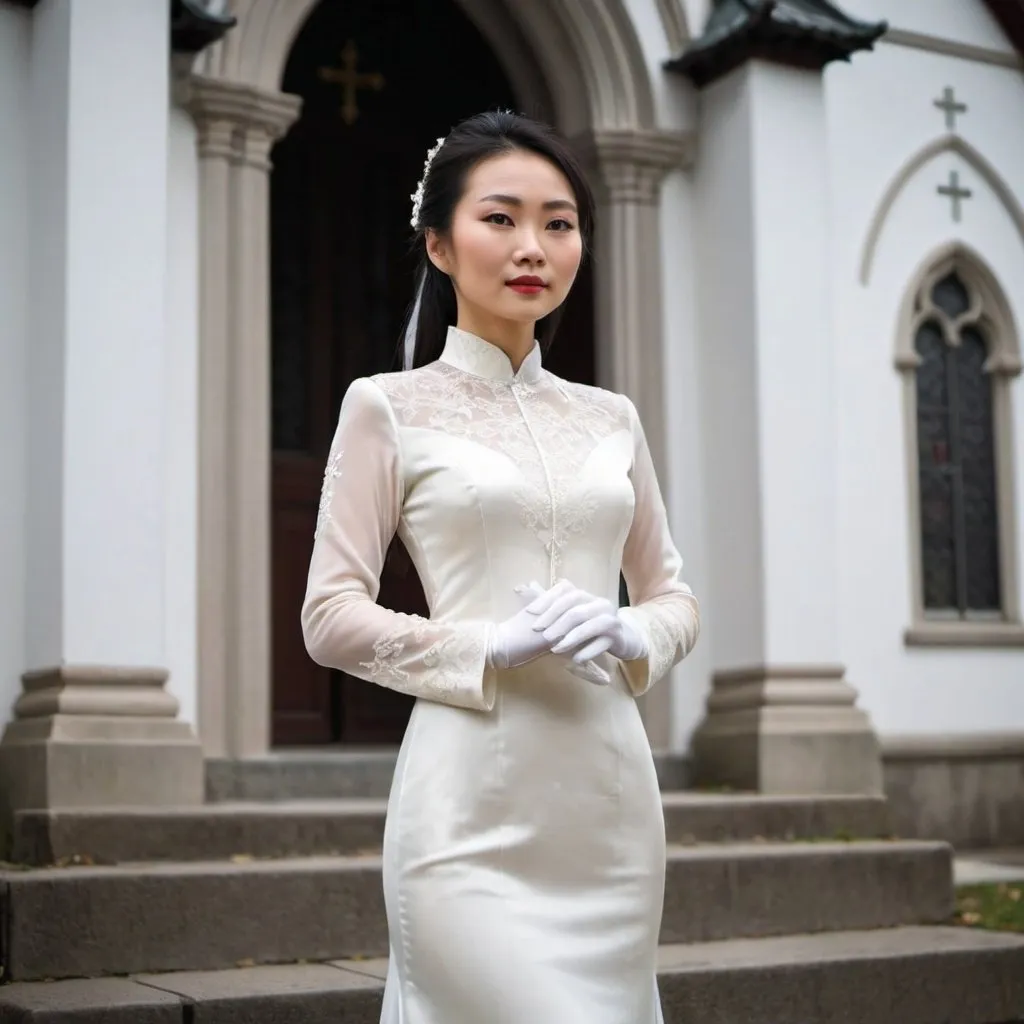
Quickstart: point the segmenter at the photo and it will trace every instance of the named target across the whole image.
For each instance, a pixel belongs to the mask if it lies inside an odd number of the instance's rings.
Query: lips
[[[531,275],[523,275],[507,282],[509,287],[521,294],[536,294],[545,289],[546,285],[541,278]]]

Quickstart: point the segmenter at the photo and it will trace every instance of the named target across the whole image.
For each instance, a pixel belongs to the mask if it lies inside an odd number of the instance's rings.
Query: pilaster
[[[856,691],[845,681],[839,642],[838,571],[838,428],[830,282],[831,242],[824,92],[819,69],[751,59],[718,78],[701,93],[701,153],[696,176],[702,258],[699,267],[702,417],[709,445],[706,468],[711,589],[702,607],[711,622],[714,672],[705,718],[694,735],[691,750],[696,781],[767,792],[876,793],[883,787],[878,744],[868,717],[856,707]]]
[[[189,724],[177,719],[178,702],[166,691],[167,409],[165,400],[168,116],[168,7],[113,0],[85,6],[68,0],[50,0],[34,13],[30,59],[30,165],[38,170],[29,183],[29,337],[27,373],[28,451],[25,665],[21,695],[0,743],[0,800],[4,809],[200,802],[203,792],[201,748]]]
[[[661,304],[659,205],[663,179],[671,170],[692,166],[696,142],[692,133],[674,133],[635,129],[602,129],[577,138],[574,145],[593,173],[598,209],[598,227],[596,243],[597,351],[598,384],[630,396],[641,412],[656,467],[665,476],[664,411],[661,346],[649,343],[651,339],[662,339]]]
[[[630,397],[640,413],[663,491],[668,489],[664,406],[662,296],[659,209],[662,183],[668,172],[692,164],[695,140],[691,134],[634,129],[602,129],[577,138],[574,145],[592,172],[598,205],[595,268],[598,384]],[[652,745],[662,750],[671,742],[671,685],[657,686],[641,698],[641,708]]]
[[[201,241],[199,413],[200,455],[199,536],[200,587],[199,646],[199,729],[207,756],[236,758],[262,754],[268,749],[271,694],[270,609],[270,480],[269,177],[272,147],[299,115],[299,98],[224,80],[192,76],[185,101],[197,124],[200,167],[200,225]]]

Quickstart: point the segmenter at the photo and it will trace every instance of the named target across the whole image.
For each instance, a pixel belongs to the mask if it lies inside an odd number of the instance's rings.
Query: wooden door
[[[433,139],[466,115],[498,106],[515,108],[514,97],[486,43],[450,0],[366,0],[360,3],[322,3],[297,38],[283,82],[284,91],[304,97],[303,116],[274,151],[271,191],[272,452],[272,569],[273,741],[276,745],[398,743],[413,703],[405,696],[315,665],[305,653],[299,622],[324,468],[342,397],[353,378],[397,368],[401,323],[412,294],[415,260],[409,249],[410,197]],[[593,380],[592,303],[586,274],[552,356],[552,369],[575,380]],[[422,588],[401,543],[393,543],[381,581],[380,604],[396,610],[425,614]],[[360,76],[354,91],[343,84],[354,74]]]

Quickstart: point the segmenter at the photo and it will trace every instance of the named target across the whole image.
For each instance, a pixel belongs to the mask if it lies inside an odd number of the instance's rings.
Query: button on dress
[[[388,799],[382,872],[391,948],[381,1024],[658,1024],[662,1021],[655,970],[665,875],[664,816],[651,751],[635,700],[690,651],[699,633],[699,607],[682,574],[644,434],[633,404],[624,396],[562,380],[544,369],[538,345],[515,373],[505,353],[483,339],[451,327],[440,360],[415,370],[354,380],[345,396],[326,469],[302,618],[307,649],[317,662],[416,697]],[[648,657],[627,663],[601,656],[612,683],[602,686],[571,673],[569,657],[547,654],[511,671],[491,669],[486,660],[490,630],[523,607],[516,585],[564,580],[618,604],[620,569],[626,579],[631,605],[620,612],[648,641]],[[397,531],[419,573],[429,610],[428,618],[392,612],[375,604],[385,554]]]

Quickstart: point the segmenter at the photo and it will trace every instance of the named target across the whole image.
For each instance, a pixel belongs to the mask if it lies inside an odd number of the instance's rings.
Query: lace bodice
[[[497,675],[485,665],[489,629],[521,606],[513,588],[534,579],[546,586],[563,577],[592,592],[616,599],[620,567],[626,579],[632,606],[623,612],[649,638],[649,659],[623,665],[624,675],[635,694],[643,691],[692,648],[699,626],[697,602],[680,576],[681,561],[669,534],[665,512],[639,418],[629,399],[600,389],[566,382],[543,369],[537,345],[516,373],[500,348],[452,327],[440,360],[419,369],[355,380],[346,393],[325,474],[303,616],[307,648],[317,661],[418,696],[485,710],[493,704]],[[384,556],[396,530],[404,542],[421,578],[430,613],[429,619],[392,612],[375,605]]]

